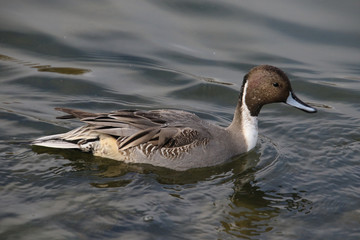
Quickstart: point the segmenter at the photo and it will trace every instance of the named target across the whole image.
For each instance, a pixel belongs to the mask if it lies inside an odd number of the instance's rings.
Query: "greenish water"
[[[157,1],[62,1],[21,0],[2,3],[0,14],[0,239],[360,239],[360,66],[360,17],[358,13],[360,2],[356,0],[341,2],[288,1],[274,0],[264,2],[244,1]],[[181,172],[141,165],[129,165],[75,151],[53,150],[28,146],[29,141],[40,136],[58,133],[79,126],[79,122],[54,119],[60,115],[53,107],[67,107],[99,112],[131,108],[142,109],[175,108],[193,112],[208,120],[224,126],[231,121],[243,75],[252,67],[260,64],[270,64],[281,68],[289,75],[297,95],[308,103],[318,108],[318,114],[308,114],[281,104],[265,106],[259,117],[260,138],[256,149],[225,165]]]

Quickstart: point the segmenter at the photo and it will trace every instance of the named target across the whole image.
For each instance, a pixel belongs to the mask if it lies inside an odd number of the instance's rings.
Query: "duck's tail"
[[[32,141],[31,145],[38,146],[46,147],[51,148],[70,149],[80,149],[80,146],[77,144],[70,141],[65,140],[64,135],[66,134],[57,134],[53,135],[41,137]]]
[[[79,149],[83,151],[90,151],[93,147],[92,145],[99,137],[98,133],[89,130],[88,126],[84,126],[75,129],[66,133],[47,136],[41,137],[33,141],[30,145],[39,146],[52,148],[71,149]]]

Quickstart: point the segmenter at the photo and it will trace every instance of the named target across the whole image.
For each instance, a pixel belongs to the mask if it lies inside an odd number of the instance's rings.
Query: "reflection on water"
[[[271,201],[266,198],[265,193],[258,188],[253,186],[249,183],[245,184],[241,183],[241,188],[235,184],[235,185],[238,190],[232,197],[230,206],[231,210],[229,210],[228,215],[222,223],[225,231],[229,234],[244,238],[254,236],[258,236],[265,232],[269,232],[273,229],[271,225],[269,225],[269,220],[279,215],[280,209],[273,207]]]
[[[15,58],[0,54],[0,60],[5,61],[12,62],[24,65],[25,66],[29,66],[29,67],[38,69],[39,72],[50,72],[62,74],[77,75],[82,75],[82,74],[90,72],[92,70],[70,67],[53,67],[50,65],[40,65],[40,64],[23,61],[16,59]]]
[[[46,65],[44,66],[33,66],[33,68],[37,68],[39,72],[51,72],[63,74],[78,75],[79,75],[86,73],[91,71],[87,69],[72,68],[70,66],[69,68],[61,67],[51,67],[50,65]]]

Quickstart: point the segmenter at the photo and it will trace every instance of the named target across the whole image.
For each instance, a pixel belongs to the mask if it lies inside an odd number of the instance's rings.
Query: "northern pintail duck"
[[[87,152],[91,152],[96,156],[132,163],[145,163],[177,170],[212,166],[223,163],[232,157],[251,150],[256,146],[258,135],[258,122],[257,118],[263,105],[278,102],[283,102],[309,113],[315,113],[316,109],[306,104],[296,97],[292,89],[288,78],[284,72],[278,68],[267,65],[263,65],[252,68],[245,76],[232,122],[228,127],[224,128],[201,119],[193,113],[176,110],[153,110],[149,111],[137,110],[121,110],[108,113],[90,113],[78,110],[62,108],[55,109],[69,114],[58,118],[63,119],[76,118],[87,124],[66,133],[42,137],[33,141],[33,145],[55,148],[78,149]]]

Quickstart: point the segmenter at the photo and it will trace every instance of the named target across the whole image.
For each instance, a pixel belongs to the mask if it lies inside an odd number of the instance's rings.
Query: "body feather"
[[[115,111],[108,113],[101,113],[95,114],[82,111],[65,108],[55,108],[68,114],[57,119],[69,119],[76,118],[87,124],[64,134],[58,134],[36,139],[33,143],[33,145],[57,148],[77,148],[86,151],[92,150],[94,154],[103,156],[120,154],[119,155],[125,157],[137,149],[148,153],[158,151],[164,156],[170,156],[173,158],[180,154],[182,150],[187,149],[188,150],[202,142],[204,143],[210,135],[202,124],[202,120],[194,114],[182,111],[174,110],[161,110],[147,111],[125,110]],[[116,143],[116,150],[114,147]]]

